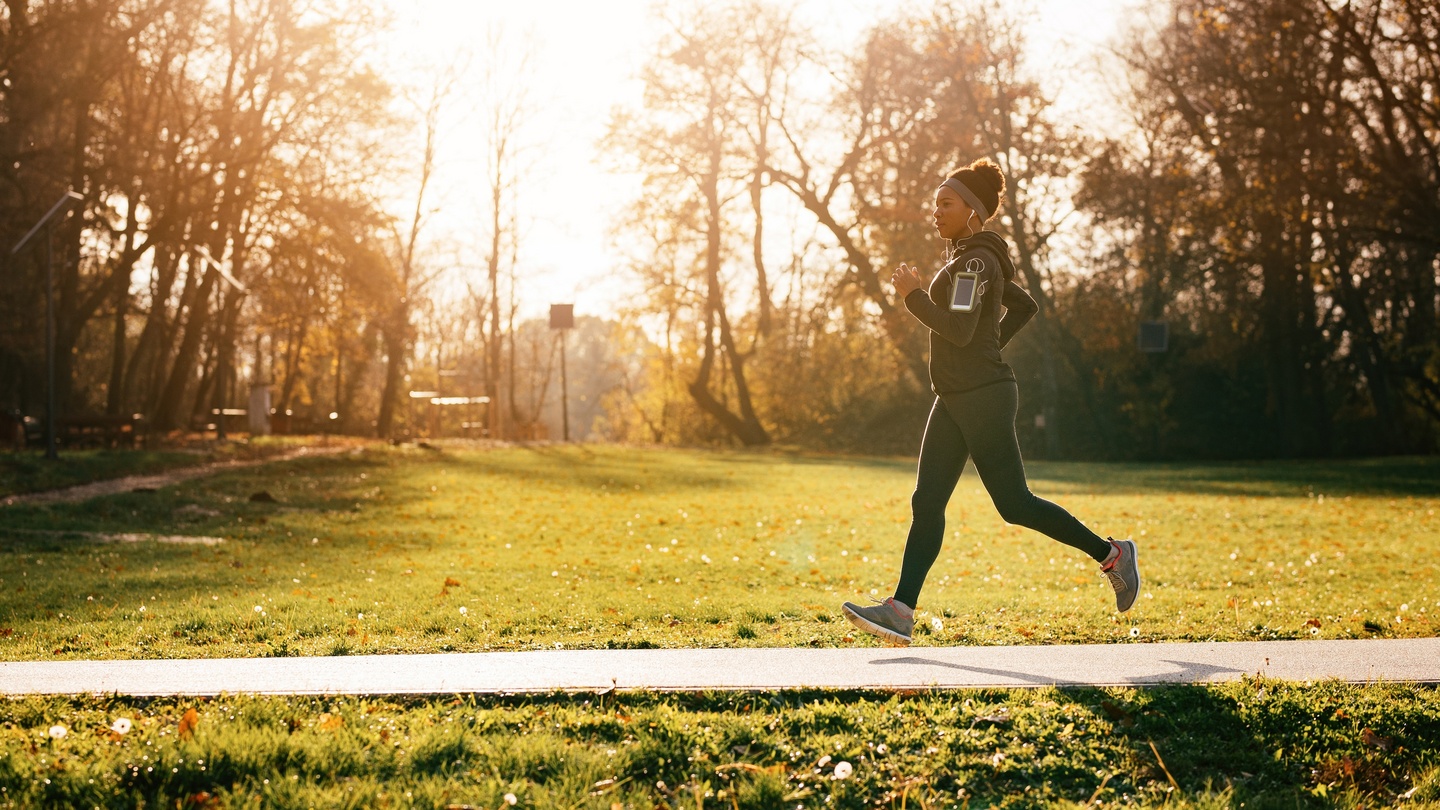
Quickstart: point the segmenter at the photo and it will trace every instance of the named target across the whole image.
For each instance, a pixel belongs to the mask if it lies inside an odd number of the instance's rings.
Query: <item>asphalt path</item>
[[[1103,645],[809,649],[791,648],[580,650],[288,658],[0,662],[0,694],[121,694],[143,696],[236,694],[321,695],[494,694],[568,692],[829,689],[888,690],[932,690],[1066,686],[1139,686],[1233,681],[1249,675],[1293,681],[1338,680],[1348,682],[1440,682],[1440,638],[1419,639],[1187,643],[1124,643]]]

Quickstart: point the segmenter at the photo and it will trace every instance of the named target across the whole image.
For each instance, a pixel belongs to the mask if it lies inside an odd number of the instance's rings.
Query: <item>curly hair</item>
[[[988,157],[981,157],[965,167],[950,174],[947,179],[954,179],[963,184],[974,193],[979,201],[986,206],[988,212],[976,212],[989,214],[982,217],[982,224],[997,212],[1003,200],[1006,187],[1006,180],[1000,167]]]

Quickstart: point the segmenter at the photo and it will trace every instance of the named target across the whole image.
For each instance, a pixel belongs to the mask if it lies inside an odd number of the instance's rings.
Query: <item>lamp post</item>
[[[46,458],[52,460],[58,459],[56,432],[55,325],[53,283],[53,264],[52,221],[54,217],[84,198],[79,194],[69,189],[12,249],[11,256],[17,255],[43,227],[45,246],[45,347],[47,374],[46,424]]]
[[[219,353],[217,360],[215,394],[217,417],[216,427],[217,433],[217,441],[227,441],[227,434],[225,423],[225,378],[230,351],[229,335],[225,334],[222,306],[222,317]],[[203,245],[195,245],[194,251],[211,269],[218,273],[224,282],[243,298],[248,296],[248,289],[214,259]]]
[[[573,328],[574,324],[573,304],[552,304],[550,310],[550,327],[558,331],[557,337],[560,343],[560,350],[562,381],[562,432],[564,441],[569,443],[568,406],[568,383],[566,367],[565,336],[565,330]]]

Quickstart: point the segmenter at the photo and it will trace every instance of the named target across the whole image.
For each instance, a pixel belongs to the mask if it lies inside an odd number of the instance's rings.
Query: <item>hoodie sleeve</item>
[[[1021,287],[1012,280],[1005,282],[1001,303],[1006,307],[1006,312],[999,324],[999,347],[1004,348],[1017,332],[1026,325],[1037,312],[1038,307],[1032,297]]]
[[[963,255],[940,271],[932,282],[928,292],[918,288],[905,297],[905,306],[918,320],[936,334],[959,347],[963,347],[969,344],[981,319],[985,297],[994,295],[993,288],[1001,277],[998,261],[989,249],[977,249]],[[951,310],[949,304],[952,292],[953,278],[950,272],[951,268],[969,268],[978,275],[981,285],[976,295],[976,305],[969,313]]]

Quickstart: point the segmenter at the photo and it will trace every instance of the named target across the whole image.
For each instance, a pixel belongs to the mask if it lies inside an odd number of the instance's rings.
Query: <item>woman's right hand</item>
[[[903,301],[911,293],[924,287],[924,283],[918,271],[902,262],[895,270],[892,275],[891,282],[899,299]]]

